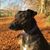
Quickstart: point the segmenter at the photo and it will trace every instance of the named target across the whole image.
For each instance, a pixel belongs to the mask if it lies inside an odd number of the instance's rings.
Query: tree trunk
[[[40,12],[45,14],[46,12],[46,0],[41,0],[41,7],[39,8],[41,8]]]

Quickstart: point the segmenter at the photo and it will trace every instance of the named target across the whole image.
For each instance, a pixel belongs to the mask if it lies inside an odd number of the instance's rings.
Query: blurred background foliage
[[[50,0],[0,0],[0,17],[8,16],[6,17],[10,16],[14,16],[19,10],[24,10],[28,9],[28,8],[38,12],[39,13],[45,13],[48,17],[50,14]]]
[[[6,10],[4,11],[4,10],[2,11],[2,10],[0,11],[0,17],[10,17],[13,16],[13,13],[9,11],[6,11]],[[5,11],[6,11],[6,12]]]

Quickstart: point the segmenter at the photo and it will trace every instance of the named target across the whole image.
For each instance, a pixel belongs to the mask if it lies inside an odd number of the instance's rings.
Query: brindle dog
[[[35,19],[33,17],[38,13],[32,10],[29,9],[25,11],[19,11],[15,16],[15,21],[13,22],[12,23],[9,28],[13,30],[22,30],[23,29],[28,35],[32,37],[31,40],[32,42],[30,43],[35,42],[36,42],[34,45],[34,49],[32,50],[49,50],[47,41],[46,40],[43,36],[41,32],[36,23]]]

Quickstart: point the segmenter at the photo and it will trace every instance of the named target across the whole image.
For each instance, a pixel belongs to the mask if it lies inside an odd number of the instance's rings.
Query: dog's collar
[[[35,27],[28,31],[26,32],[28,33],[32,33],[37,29],[36,25]]]

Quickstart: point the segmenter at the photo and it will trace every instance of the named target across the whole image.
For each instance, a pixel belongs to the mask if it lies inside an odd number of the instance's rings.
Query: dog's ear
[[[30,9],[29,9],[26,11],[30,13],[27,14],[30,14],[31,17],[37,15],[37,12]]]

